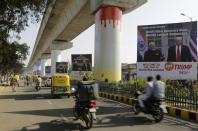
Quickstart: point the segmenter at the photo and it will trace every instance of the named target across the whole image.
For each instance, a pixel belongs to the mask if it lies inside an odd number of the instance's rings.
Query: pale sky
[[[198,0],[148,0],[148,2],[139,8],[127,14],[122,17],[122,30],[121,53],[121,59],[122,63],[135,63],[137,59],[137,54],[136,56],[137,48],[137,26],[140,25],[145,25],[160,24],[171,23],[188,22],[191,20],[190,19],[186,17],[181,15],[181,13],[183,13],[193,18],[193,21],[197,21],[198,17]],[[94,30],[95,26],[93,25],[85,31],[83,32],[72,41],[73,43],[73,48],[72,48],[68,50],[62,51],[62,61],[71,61],[71,54],[93,54],[93,58],[94,56],[94,35],[95,31]],[[36,24],[31,24],[26,30],[21,33],[21,38],[20,42],[25,43],[27,43],[30,47],[30,54],[27,61],[25,63],[27,64],[31,55],[32,51],[40,24],[40,23]]]

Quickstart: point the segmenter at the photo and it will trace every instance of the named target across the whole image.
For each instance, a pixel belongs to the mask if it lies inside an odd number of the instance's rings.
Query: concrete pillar
[[[46,76],[45,71],[45,66],[47,66],[47,61],[51,56],[52,55],[48,53],[44,53],[43,55],[42,53],[41,60],[41,76]]]
[[[52,50],[51,53],[51,75],[55,74],[56,72],[56,62],[61,62],[61,50]]]
[[[94,65],[95,69],[94,70],[95,79],[105,81],[103,80],[108,79],[108,81],[117,81],[121,80],[121,60],[120,56],[121,34],[121,22],[122,12],[121,8],[113,6],[107,6],[100,8],[95,14],[95,56]]]
[[[41,76],[45,76],[45,68],[47,60],[48,59],[41,59]]]
[[[56,72],[56,62],[61,62],[61,51],[67,49],[69,49],[73,47],[73,43],[71,42],[69,42],[61,40],[56,40],[52,42],[51,47],[51,75],[54,75]]]

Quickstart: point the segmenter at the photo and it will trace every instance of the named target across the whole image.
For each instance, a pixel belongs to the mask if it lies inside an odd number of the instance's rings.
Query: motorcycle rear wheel
[[[93,118],[91,113],[89,111],[86,115],[86,120],[85,121],[87,129],[90,129],[92,127],[93,123]]]
[[[132,110],[134,111],[135,115],[138,115],[140,112],[140,107],[138,102],[134,102],[132,105]]]
[[[159,122],[163,119],[164,115],[163,110],[161,108],[158,108],[154,109],[154,110],[152,115],[156,122]]]
[[[78,118],[78,115],[76,107],[74,105],[73,110],[73,116],[76,118]]]

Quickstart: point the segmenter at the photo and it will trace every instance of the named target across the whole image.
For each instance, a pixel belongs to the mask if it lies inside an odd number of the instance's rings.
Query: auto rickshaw
[[[52,97],[62,96],[66,96],[64,95],[68,96],[69,99],[71,92],[70,83],[70,79],[68,75],[66,74],[56,74],[52,76],[52,84],[51,91]]]

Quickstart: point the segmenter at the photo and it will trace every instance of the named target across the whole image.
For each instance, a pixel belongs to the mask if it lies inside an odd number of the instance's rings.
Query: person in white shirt
[[[138,97],[138,101],[141,108],[144,109],[145,106],[144,105],[143,101],[147,100],[150,96],[151,97],[153,90],[153,77],[149,76],[147,79],[148,82],[144,84],[140,90],[144,89],[146,92],[146,93],[139,96]]]
[[[38,86],[41,87],[42,80],[40,76],[38,76],[37,83]]]
[[[153,95],[155,99],[163,99],[165,96],[165,83],[161,81],[161,76],[159,75],[156,76],[156,81],[154,82]]]

